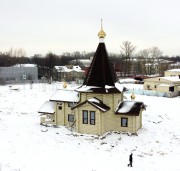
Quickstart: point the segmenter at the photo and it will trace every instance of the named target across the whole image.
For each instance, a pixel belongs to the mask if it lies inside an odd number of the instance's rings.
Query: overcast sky
[[[65,52],[84,51],[91,52],[96,50],[99,41],[97,34],[100,29],[100,20],[103,19],[103,28],[107,35],[105,40],[108,53],[119,53],[122,42],[127,40],[137,47],[136,52],[150,47],[157,46],[163,53],[163,55],[180,55],[180,0],[0,0],[0,51],[8,51],[11,47],[16,48],[23,48],[29,56],[36,54],[45,54],[50,51],[59,55]]]

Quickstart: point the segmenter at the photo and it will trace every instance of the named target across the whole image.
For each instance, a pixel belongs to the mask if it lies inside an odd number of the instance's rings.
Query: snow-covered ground
[[[45,127],[40,125],[40,116],[37,112],[43,103],[48,100],[57,88],[57,84],[34,84],[31,90],[29,84],[17,85],[15,89],[10,90],[9,86],[0,86],[0,171],[74,171],[122,171],[126,170],[143,171],[180,171],[179,161],[180,157],[180,108],[180,97],[172,98],[155,97],[147,96],[137,95],[135,100],[144,102],[147,106],[147,110],[143,112],[143,128],[138,132],[138,136],[119,133],[108,133],[104,136],[99,137],[91,135],[80,135],[63,126],[58,127]],[[130,152],[133,152],[133,168],[127,167]],[[130,100],[130,94],[124,94]],[[128,89],[132,85],[127,85]],[[133,86],[139,86],[137,84]]]

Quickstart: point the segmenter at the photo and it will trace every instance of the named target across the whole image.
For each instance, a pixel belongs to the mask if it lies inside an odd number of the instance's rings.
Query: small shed
[[[40,108],[38,112],[39,113],[41,113],[40,123],[42,124],[45,123],[54,123],[55,119],[55,115],[54,117],[55,111],[55,104],[54,102],[46,101],[44,103]]]
[[[172,69],[170,70],[165,71],[165,77],[174,76],[179,76],[180,79],[180,69]]]
[[[49,123],[52,123],[53,120],[53,124],[60,125],[65,125],[67,126],[74,122],[74,116],[72,112],[71,107],[75,106],[78,101],[79,103],[80,96],[79,98],[79,93],[73,90],[63,89],[59,89],[50,97],[49,101],[44,103],[44,105],[40,108],[38,112],[43,114],[44,115],[48,116],[48,119],[51,115],[52,121],[51,119]],[[43,118],[45,117],[43,116],[41,116],[41,123],[44,122],[48,123]]]
[[[161,77],[149,78],[144,80],[144,90],[150,90],[154,91],[168,93],[172,93],[169,95],[166,96],[168,97],[174,97],[179,95],[180,93],[180,87],[179,89],[180,84],[180,80],[179,76],[171,76],[167,77]]]
[[[34,81],[38,79],[38,67],[36,65],[32,64],[22,64],[20,65],[21,64],[10,67],[0,67],[0,81],[6,83],[20,83],[25,81],[26,80],[32,80]]]
[[[134,132],[134,133],[138,131],[142,126],[142,112],[145,108],[145,106],[143,102],[131,101],[123,101],[121,102],[120,102],[118,107],[116,111],[115,110],[115,114],[120,116],[121,118],[121,125],[122,125],[121,129],[123,129],[120,131],[125,131]]]

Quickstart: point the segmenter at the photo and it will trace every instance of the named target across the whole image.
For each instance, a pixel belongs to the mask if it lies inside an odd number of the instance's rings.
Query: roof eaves
[[[101,106],[101,104],[95,102],[90,102],[90,101],[87,102],[96,108],[102,111],[102,112],[106,112],[110,110],[110,107],[109,106],[106,106],[105,108],[104,106]],[[104,105],[104,104],[103,105]],[[104,107],[104,108],[103,107]]]
[[[119,112],[119,110],[122,106],[123,108],[123,103],[125,102],[126,104],[126,101],[125,101],[121,103],[118,107],[115,112],[116,115],[126,115],[124,114],[134,116],[139,116],[139,114],[141,110],[145,110],[146,108],[146,107],[143,102],[135,102],[133,106],[126,112]]]
[[[88,100],[87,100],[83,102],[78,104],[75,106],[71,108],[71,110],[75,110],[74,109],[79,107],[85,104],[86,103],[88,103],[94,107],[102,111],[102,112],[106,112],[111,109],[109,108],[111,107],[104,105],[106,104],[100,103],[92,102]]]
[[[46,114],[51,114],[52,115],[56,113],[54,112],[51,113],[47,112],[42,112],[38,111],[38,113],[41,113],[45,115]]]

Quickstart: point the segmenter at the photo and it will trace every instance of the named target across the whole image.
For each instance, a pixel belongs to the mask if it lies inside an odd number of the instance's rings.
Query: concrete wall
[[[16,81],[21,80],[37,80],[38,78],[38,68],[36,67],[0,67],[0,79],[6,81],[4,82],[12,80]]]

